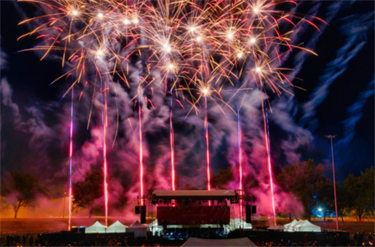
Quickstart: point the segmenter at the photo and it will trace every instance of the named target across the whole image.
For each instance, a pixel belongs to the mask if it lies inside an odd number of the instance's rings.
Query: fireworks
[[[19,2],[29,2],[35,4],[44,14],[25,20],[19,24],[33,22],[36,28],[19,38],[35,35],[40,44],[29,50],[43,51],[42,59],[52,52],[61,55],[62,64],[68,71],[52,83],[71,75],[75,79],[69,90],[82,83],[80,96],[91,93],[93,101],[98,91],[102,98],[104,180],[106,223],[108,214],[108,203],[106,145],[108,121],[107,116],[107,98],[114,82],[120,80],[126,87],[130,87],[131,70],[137,70],[139,83],[136,95],[131,100],[138,100],[140,171],[140,193],[142,206],[144,189],[143,179],[142,138],[142,107],[141,102],[144,97],[142,87],[148,87],[157,82],[165,85],[165,95],[172,91],[174,98],[180,97],[192,107],[187,113],[193,110],[198,114],[200,105],[204,105],[204,123],[206,147],[207,177],[207,189],[210,190],[210,160],[207,104],[211,101],[218,105],[224,113],[224,108],[228,108],[234,112],[230,105],[230,100],[225,101],[222,95],[222,91],[231,91],[236,96],[240,97],[239,90],[258,88],[266,93],[270,91],[280,94],[284,91],[289,92],[292,86],[288,68],[280,68],[283,56],[298,48],[315,55],[311,50],[293,44],[290,38],[298,24],[305,22],[317,28],[315,22],[323,22],[319,18],[302,16],[278,10],[278,5],[296,5],[292,0],[273,0],[206,1],[158,0],[121,1],[111,0],[53,0],[49,1],[19,0]],[[174,152],[173,145],[174,141],[171,106],[170,125],[171,166],[172,188],[175,189]],[[162,80],[157,81],[151,73],[158,72]],[[267,155],[269,156],[268,138],[266,138]]]

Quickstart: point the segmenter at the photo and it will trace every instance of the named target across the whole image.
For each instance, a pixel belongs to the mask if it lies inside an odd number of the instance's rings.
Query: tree
[[[366,185],[367,187],[367,182],[365,182],[363,177],[357,177],[352,174],[348,174],[350,175],[344,180],[343,185],[345,192],[345,200],[347,204],[348,209],[353,210],[354,210],[360,222],[362,219],[362,217],[367,208],[370,204],[369,199],[365,196],[367,196]]]
[[[327,178],[317,182],[316,187],[318,191],[317,192],[317,202],[322,210],[324,221],[326,221],[326,217],[330,215],[333,211],[335,211],[334,199],[334,195],[333,182],[329,179]]]
[[[319,182],[323,182],[325,178],[324,177],[324,169],[322,163],[317,166],[313,160],[309,159],[308,161],[302,162],[297,162],[296,164],[290,165],[285,166],[280,173],[276,176],[276,180],[285,192],[289,193],[293,193],[302,204],[304,208],[305,216],[310,220],[314,209],[318,202],[318,194],[320,186]]]
[[[73,184],[73,206],[81,208],[88,208],[89,212],[90,219],[93,213],[93,212],[101,206],[96,203],[97,199],[102,198],[104,189],[103,187],[104,175],[102,171],[97,169],[93,169],[85,174],[84,181]]]
[[[1,194],[2,198],[4,198],[3,202],[13,207],[15,213],[13,218],[16,218],[20,208],[23,207],[34,207],[36,202],[37,196],[41,194],[46,195],[48,190],[43,186],[41,184],[39,180],[35,175],[28,173],[23,172],[13,171],[1,181]]]
[[[347,202],[345,198],[346,198],[346,193],[343,186],[342,182],[337,182],[336,185],[337,203],[338,212],[338,216],[341,217],[342,221],[343,223],[344,221],[344,213],[348,207]]]
[[[375,207],[374,200],[374,192],[375,194],[374,187],[374,167],[370,167],[364,172],[361,171],[360,182],[361,180],[361,186],[362,186],[364,190],[363,194],[367,200],[366,203],[365,213],[370,213],[370,215],[372,215],[374,211],[374,205]]]

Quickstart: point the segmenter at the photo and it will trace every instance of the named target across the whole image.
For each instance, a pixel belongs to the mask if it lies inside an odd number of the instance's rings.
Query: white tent
[[[284,230],[284,226],[280,225],[274,225],[267,228],[269,230]]]
[[[294,231],[296,231],[296,227],[300,226],[301,225],[306,221],[301,219],[299,220],[298,221],[298,222],[292,226],[290,228]]]
[[[195,238],[191,237],[180,247],[211,247],[218,246],[222,247],[229,246],[257,246],[247,238],[243,238],[225,239],[213,239]]]
[[[235,230],[236,229],[253,229],[252,224],[250,223],[248,223],[241,218],[237,218],[233,219],[230,219],[230,223],[229,227],[231,231]]]
[[[294,228],[294,224],[295,226],[298,222],[295,218],[291,223],[285,224],[284,227],[285,231],[294,231],[293,226]]]
[[[294,230],[300,232],[321,232],[321,227],[318,226],[313,224],[307,220],[301,220],[294,226]]]
[[[115,222],[111,225],[108,228],[107,226],[106,232],[109,233],[125,233],[126,231],[127,226],[122,224],[121,222],[117,221]]]
[[[91,226],[86,228],[85,232],[86,234],[97,233],[106,233],[106,229],[107,227],[103,225],[98,221],[97,221]]]
[[[156,233],[158,233],[160,235],[161,232],[163,232],[163,226],[159,225],[161,226],[158,225],[158,221],[157,219],[155,220],[151,223],[148,226],[149,231],[153,231],[152,232],[155,237]]]
[[[134,238],[141,237],[147,237],[147,230],[148,226],[140,223],[137,220],[135,223],[129,226],[126,230],[128,232],[133,232],[134,234]]]

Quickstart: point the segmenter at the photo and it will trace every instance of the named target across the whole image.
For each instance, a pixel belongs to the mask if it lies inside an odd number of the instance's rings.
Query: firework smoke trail
[[[68,227],[68,231],[72,230],[71,229],[71,225],[72,201],[72,169],[73,143],[72,139],[73,135],[73,106],[74,92],[74,88],[72,88],[71,97],[71,106],[70,113],[71,117],[70,126],[70,131],[69,150],[69,164],[70,162],[69,171],[69,194],[68,192],[69,198],[69,212]]]
[[[354,15],[343,18],[341,23],[343,32],[345,36],[345,43],[336,53],[335,59],[328,63],[323,73],[319,78],[319,83],[310,97],[310,100],[302,105],[303,115],[300,122],[300,126],[308,125],[309,129],[313,129],[317,128],[316,124],[316,120],[313,119],[316,113],[317,107],[322,103],[329,93],[329,87],[334,83],[336,79],[346,71],[349,66],[350,61],[360,52],[367,42],[363,35],[369,30],[373,29],[374,24],[373,15],[373,11],[372,13],[360,16],[358,15]]]
[[[175,190],[175,166],[174,161],[175,163],[174,156],[174,137],[173,120],[172,122],[173,116],[173,97],[171,94],[171,99],[170,116],[170,140],[171,158],[171,167],[172,171],[171,172],[172,182],[171,187],[174,192]]]
[[[274,225],[276,225],[276,217],[275,204],[274,195],[273,182],[272,167],[271,160],[269,136],[268,124],[268,120],[267,111],[266,112],[264,101],[262,101],[262,110],[264,126],[264,134],[265,142],[267,153],[268,171],[269,171],[270,183],[271,197],[272,201],[273,217]]]

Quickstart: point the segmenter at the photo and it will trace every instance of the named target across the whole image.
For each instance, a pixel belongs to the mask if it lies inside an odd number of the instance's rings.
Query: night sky
[[[293,80],[293,83],[307,91],[295,89],[295,97],[284,106],[289,108],[288,113],[294,124],[311,133],[314,139],[294,150],[299,153],[301,161],[312,158],[315,162],[324,164],[327,176],[332,176],[331,167],[330,141],[325,135],[336,134],[334,141],[336,172],[336,178],[341,181],[350,173],[357,175],[374,164],[374,23],[374,3],[370,1],[326,1],[321,4],[317,16],[329,21],[318,36],[312,27],[307,27],[301,38],[307,43],[317,37],[317,41],[310,47],[320,56],[306,55],[302,64],[299,60],[289,61],[291,66],[301,66],[296,76],[304,81]],[[18,52],[36,45],[35,36],[16,41],[18,37],[30,30],[28,25],[17,26],[20,21],[36,12],[30,4],[11,1],[1,1],[1,71],[2,83],[1,128],[2,174],[15,169],[36,172],[65,183],[67,173],[61,170],[67,169],[68,148],[67,143],[69,136],[67,125],[69,110],[69,97],[60,99],[70,85],[68,80],[49,86],[51,82],[63,73],[59,58],[51,56],[40,62],[40,54],[31,51]],[[282,153],[281,140],[287,140],[292,134],[280,126],[280,119],[276,110],[269,114],[271,147],[274,166],[283,166],[288,164],[288,158]],[[74,144],[76,153],[92,136],[92,131],[85,130],[87,122],[83,121],[76,122]],[[215,152],[212,162],[217,162],[217,167],[226,168],[221,159],[226,155],[227,144],[224,139],[218,147],[222,152]],[[162,139],[168,139],[168,128],[147,135],[149,145]],[[176,135],[185,133],[188,124],[176,121]],[[77,104],[76,108],[83,120],[88,118],[87,107]],[[300,5],[299,12],[308,11],[312,3],[308,1]],[[151,151],[146,162],[150,161],[155,153],[168,149],[168,145],[163,149]],[[5,91],[4,80],[10,86],[11,92]],[[15,127],[16,120],[23,122],[23,127]],[[108,164],[119,162],[113,155]],[[273,95],[272,102],[279,102],[278,97]],[[190,163],[189,158],[185,158],[183,164]],[[19,120],[15,113],[15,108],[19,113]],[[204,141],[200,147],[204,151]],[[276,108],[283,106],[279,104]]]

